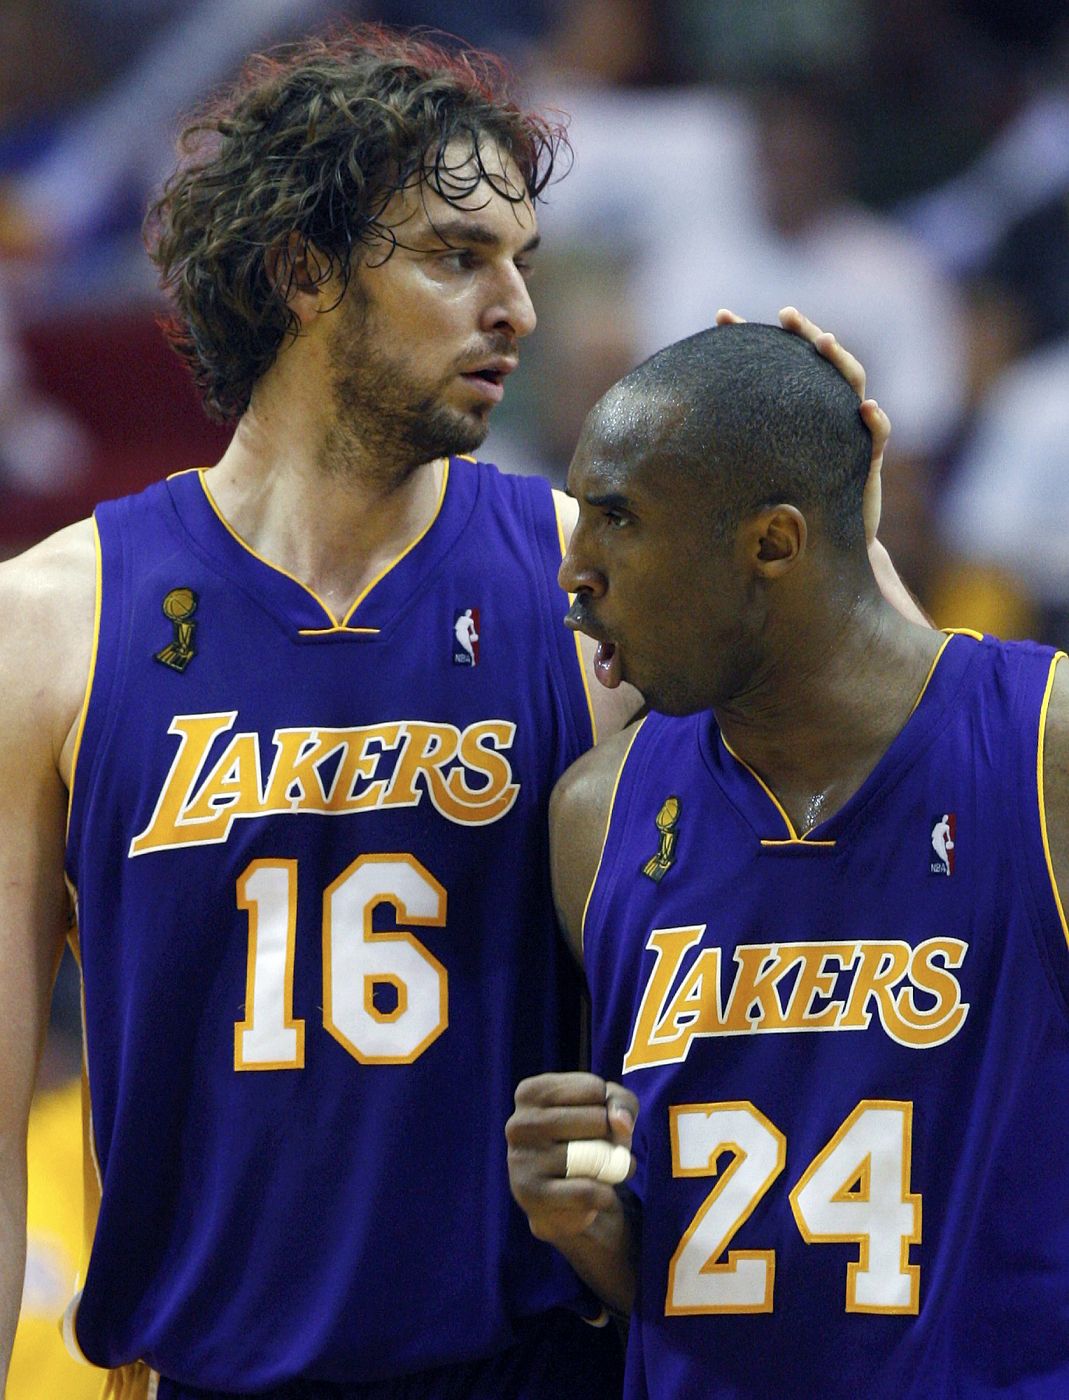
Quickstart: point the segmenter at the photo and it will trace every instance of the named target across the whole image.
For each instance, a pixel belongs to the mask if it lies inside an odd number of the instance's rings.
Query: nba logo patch
[[[936,859],[930,859],[930,874],[949,877],[954,873],[956,849],[956,815],[952,813],[943,813],[934,817],[931,833],[931,847]]]
[[[454,665],[477,666],[479,658],[480,610],[476,608],[468,608],[456,612],[454,619],[454,633],[452,658]]]

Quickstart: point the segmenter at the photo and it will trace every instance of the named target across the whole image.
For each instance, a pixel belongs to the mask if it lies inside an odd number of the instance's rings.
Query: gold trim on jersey
[[[787,838],[760,838],[760,845],[768,846],[804,845],[808,847],[835,847],[836,840],[811,840],[808,835],[808,831],[799,836],[788,814],[771,788],[756,770],[733,749],[721,730],[720,732],[721,741],[731,757],[751,775],[768,797],[785,824],[788,834]]]
[[[810,839],[809,832],[817,828],[813,826],[799,835],[790,818],[773,791],[756,770],[737,754],[721,731],[721,740],[728,753],[749,772],[768,797],[784,822],[788,833],[787,838],[760,838],[760,844],[764,847],[774,847],[794,845],[831,848],[837,844],[834,839],[816,840]],[[982,641],[982,635],[970,629],[945,629],[945,635],[909,712],[911,717],[921,703],[939,663],[952,636],[957,635],[966,635]]]
[[[1069,926],[1055,875],[1050,848],[1045,802],[1044,779],[1044,759],[1047,716],[1057,665],[1067,654],[1060,651],[1052,658],[1039,717],[1037,752],[1037,785],[1040,823],[1044,855],[1049,879],[1063,934],[1069,944]]]
[[[613,811],[623,771],[638,733],[646,722],[646,716],[637,724],[621,760],[614,783],[607,814],[597,866],[585,900],[580,927],[580,952],[585,948],[585,929],[590,903],[600,875],[612,821]]]
[[[582,650],[581,635],[577,630],[573,635],[581,680],[590,718],[593,744],[598,742],[597,724],[589,677]],[[567,542],[564,535],[564,527],[561,515],[561,495],[554,490],[552,497],[562,562],[567,549]],[[568,594],[569,607],[574,599],[575,594]]]
[[[416,535],[363,589],[341,619],[320,595],[292,573],[269,560],[250,545],[230,524],[218,506],[205,479],[205,468],[198,471],[200,483],[209,504],[224,528],[243,549],[265,566],[295,583],[314,599],[329,620],[330,626],[326,628],[300,629],[299,635],[328,635],[334,633],[377,634],[381,629],[349,626],[349,621],[360,605],[377,585],[422,541],[439,516],[445,497],[449,476],[449,459],[440,459],[443,463],[442,480],[434,510],[428,522]]]
[[[80,1263],[72,1297],[65,1310],[61,1322],[61,1332],[69,1354],[76,1360],[88,1365],[92,1364],[81,1350],[76,1333],[76,1318],[88,1267],[102,1198],[102,1180],[92,1123],[91,1098],[88,1069],[87,1028],[84,979],[82,975],[81,954],[77,920],[68,933],[68,943],[79,970],[81,980],[80,995],[82,1031],[81,1082],[82,1148],[83,1162],[83,1237]],[[77,892],[67,882],[70,889],[77,909]]]
[[[95,559],[95,589],[93,634],[88,672],[72,753],[67,809],[66,831],[69,836],[69,831],[75,783],[75,778],[95,675],[99,647],[102,600],[102,553],[99,533],[95,518],[92,522]]]
[[[339,634],[352,635],[356,634],[369,635],[377,635],[381,634],[381,629],[372,627],[354,627],[343,625],[335,625],[325,628],[305,628],[299,629],[298,636],[314,636]]]
[[[967,635],[976,640],[982,640],[982,634],[974,632],[970,629],[944,629],[945,636],[932,662],[928,672],[910,711],[910,716],[915,712],[924,696],[952,636],[957,635]]]

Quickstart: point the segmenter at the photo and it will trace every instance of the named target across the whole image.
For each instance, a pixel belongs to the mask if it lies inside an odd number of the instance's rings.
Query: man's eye
[[[630,518],[624,514],[615,510],[605,511],[605,518],[610,528],[614,530],[618,530],[630,523]]]

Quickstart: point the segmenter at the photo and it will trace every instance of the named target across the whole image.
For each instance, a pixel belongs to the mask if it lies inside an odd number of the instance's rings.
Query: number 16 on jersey
[[[445,968],[407,928],[374,931],[373,914],[379,904],[393,905],[398,924],[444,927],[446,918],[447,892],[411,854],[377,854],[359,856],[324,890],[322,919],[323,1027],[361,1064],[411,1064],[448,1026],[448,978]],[[304,1064],[305,1021],[294,1017],[293,980],[297,922],[297,861],[260,859],[249,864],[237,880],[237,904],[248,915],[248,953],[245,1018],[235,1025],[235,1070],[300,1069]],[[375,995],[388,987],[387,997]]]

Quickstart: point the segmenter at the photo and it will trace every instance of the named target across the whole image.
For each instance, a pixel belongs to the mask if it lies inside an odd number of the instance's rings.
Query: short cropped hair
[[[784,503],[819,512],[824,535],[836,547],[845,549],[864,544],[861,504],[871,456],[871,435],[859,416],[860,399],[840,373],[805,340],[776,326],[747,323],[714,327],[665,348],[636,368],[620,384],[621,391],[638,390],[649,400],[662,427],[649,447],[649,460],[689,473],[715,500],[713,530],[720,539],[730,534],[741,520],[767,506]]]
[[[212,102],[184,129],[178,145],[186,159],[150,207],[145,224],[146,243],[177,313],[164,327],[173,346],[189,366],[210,417],[232,422],[247,408],[254,385],[300,325],[287,302],[296,258],[308,257],[317,283],[337,276],[342,293],[369,244],[383,240],[385,259],[397,244],[380,219],[393,194],[424,180],[452,204],[471,193],[483,177],[513,203],[541,196],[566,139],[562,124],[523,109],[512,96],[509,70],[486,52],[448,48],[426,35],[366,24],[251,58],[234,91]],[[513,159],[524,183],[518,191],[482,166],[480,139],[489,137]],[[475,159],[469,173],[445,166],[445,147],[459,137]],[[280,274],[273,262],[283,253]]]

